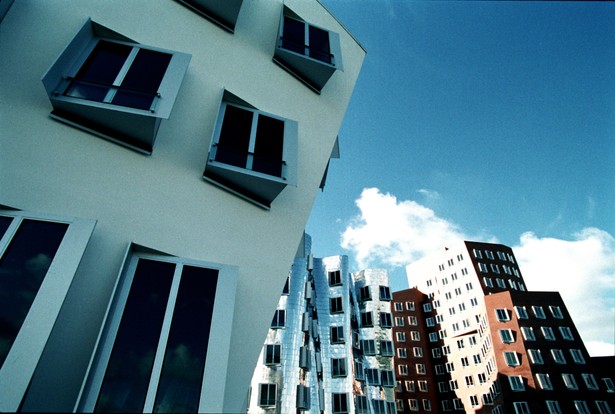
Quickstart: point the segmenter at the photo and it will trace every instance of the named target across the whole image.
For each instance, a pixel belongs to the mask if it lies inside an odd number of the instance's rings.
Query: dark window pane
[[[1,367],[27,315],[44,278],[66,232],[69,224],[39,221],[26,219],[21,223],[8,247],[0,260],[0,367]]]
[[[331,60],[329,40],[329,35],[327,31],[315,27],[309,26],[309,51],[310,57],[330,64]]]
[[[266,116],[260,115],[258,118],[258,125],[256,135],[255,149],[252,169],[258,172],[279,177],[282,177],[282,162],[284,130],[284,122],[280,120]]]
[[[151,106],[168,66],[172,56],[169,54],[144,49],[140,49],[135,58],[112,102],[113,104],[148,110]]]
[[[285,16],[284,20],[282,40],[282,48],[304,55],[305,53],[305,25],[304,23]]]
[[[11,217],[1,216],[0,217],[0,239],[3,237],[6,231],[10,225],[13,219]]]
[[[94,49],[78,72],[65,94],[68,96],[102,102],[110,88],[124,64],[132,49],[130,46],[100,40],[97,44]]]
[[[176,264],[143,259],[140,259],[138,263],[103,382],[95,409],[98,412],[140,412],[143,408],[163,321]]]
[[[227,104],[226,108],[219,140],[216,152],[216,161],[243,168],[246,168],[252,124],[253,112],[249,111]]]
[[[154,412],[197,412],[198,408],[213,311],[218,274],[218,270],[189,266],[184,266],[175,307],[154,407]]]

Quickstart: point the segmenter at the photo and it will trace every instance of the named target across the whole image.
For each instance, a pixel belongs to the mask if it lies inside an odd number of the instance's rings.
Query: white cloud
[[[615,335],[615,239],[607,232],[594,228],[586,228],[572,236],[571,241],[545,237],[541,238],[530,232],[521,234],[519,246],[512,246],[528,289],[538,291],[559,291],[591,355],[613,355],[615,351],[613,343]]]
[[[443,246],[462,240],[466,238],[457,225],[444,219],[437,217],[434,211],[411,200],[398,201],[396,197],[390,194],[382,194],[378,188],[364,189],[356,204],[360,212],[342,234],[341,246],[353,252],[359,268],[363,268],[380,264],[392,266],[402,266],[427,254],[440,250]]]
[[[614,355],[615,320],[615,239],[607,232],[594,228],[587,228],[573,235],[570,241],[546,237],[542,238],[530,232],[522,234],[518,246],[512,246],[528,288],[535,291],[559,291],[591,355]],[[461,240],[474,240],[488,242],[498,242],[494,237],[485,235],[469,236],[455,223],[437,216],[434,211],[412,200],[398,200],[394,195],[382,193],[378,188],[365,189],[356,201],[359,212],[342,234],[341,246],[353,254],[358,268],[403,266]]]

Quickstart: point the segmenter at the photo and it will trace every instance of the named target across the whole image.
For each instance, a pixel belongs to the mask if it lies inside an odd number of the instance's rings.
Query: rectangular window
[[[407,358],[407,352],[406,348],[397,348],[397,354],[398,358],[402,358],[403,359]]]
[[[396,312],[401,312],[403,311],[403,307],[402,303],[399,302],[395,302],[394,304],[394,308]]]
[[[536,318],[541,319],[546,319],[546,316],[542,306],[532,306],[532,310]]]
[[[578,364],[586,364],[585,359],[581,350],[577,349],[570,349],[569,351],[574,362]]]
[[[426,373],[426,368],[425,364],[416,364],[415,369],[416,367],[416,373],[420,375],[425,375]]]
[[[369,403],[366,395],[355,395],[355,412],[358,414],[369,414]]]
[[[423,349],[420,347],[413,347],[413,353],[414,357],[420,358],[423,357]]]
[[[420,341],[420,333],[417,331],[412,331],[410,332],[412,341]]]
[[[543,374],[539,373],[537,374],[536,375],[536,379],[538,383],[540,388],[544,390],[552,390],[553,388],[549,375],[550,374]]]
[[[423,409],[425,411],[431,411],[431,404],[430,400],[426,399],[422,399]]]
[[[510,366],[516,366],[520,365],[519,359],[517,354],[518,353],[514,352],[505,351],[503,354],[507,365]]]
[[[363,328],[372,327],[374,326],[373,321],[373,316],[372,312],[362,312],[361,315],[361,325]]]
[[[413,326],[417,326],[418,324],[418,320],[416,316],[408,316],[408,321],[409,325]]]
[[[381,386],[391,388],[395,387],[395,381],[394,372],[391,370],[382,369],[381,374]]]
[[[345,414],[349,413],[348,396],[346,393],[332,393],[333,411],[331,411],[335,414]]]
[[[276,406],[277,384],[259,384],[259,401],[258,405],[262,407],[272,406]]]
[[[406,341],[406,337],[405,332],[397,332],[396,335],[397,342],[404,342]]]
[[[354,362],[354,373],[353,373],[356,380],[364,380],[364,363],[355,359]]]
[[[418,399],[408,399],[408,401],[409,407],[411,411],[419,411]]]
[[[563,352],[559,349],[552,349],[551,352],[551,354],[555,363],[560,364],[566,364],[566,360]]]
[[[432,342],[437,342],[438,340],[438,336],[436,332],[433,332],[429,333],[429,341]]]
[[[475,407],[479,405],[479,401],[477,396],[475,395],[470,395],[469,397],[470,405],[473,407]]]
[[[482,259],[482,255],[481,250],[475,249],[473,249],[473,254],[476,259]]]
[[[509,314],[507,309],[503,308],[498,308],[496,309],[495,310],[497,319],[501,322],[505,322],[510,320]]]
[[[587,404],[586,401],[576,400],[575,399],[574,404],[578,414],[589,414],[591,413]]]
[[[537,365],[544,364],[544,360],[542,356],[541,351],[538,349],[528,349],[528,353],[530,360],[532,363]]]
[[[504,289],[506,288],[506,284],[504,280],[500,278],[496,278],[496,283],[498,286],[499,287]]]
[[[558,328],[561,335],[564,340],[568,340],[570,341],[574,340],[574,338],[571,329],[568,327],[561,326]]]
[[[415,303],[413,302],[408,301],[407,303],[406,301],[406,309],[409,311],[415,311]]]
[[[398,365],[398,369],[399,375],[405,376],[408,375],[408,366],[404,364],[400,365]]]
[[[281,358],[281,345],[277,344],[270,344],[266,345],[265,344],[264,361],[265,365],[275,365],[280,364]]]
[[[338,314],[343,313],[343,308],[342,297],[332,297],[334,298],[330,298],[330,313],[333,314]]]
[[[329,280],[329,286],[338,286],[342,285],[342,281],[341,274],[340,270],[338,270],[334,271],[328,272]]]
[[[52,118],[144,153],[151,154],[160,121],[169,117],[191,57],[187,54],[140,45],[89,19],[43,77],[43,83],[54,109],[51,114]]]
[[[394,349],[393,342],[388,340],[382,340],[384,341],[380,341],[380,352],[382,356],[390,357],[394,356]]]
[[[541,331],[543,335],[544,339],[551,341],[555,341],[556,339],[553,331],[551,327],[541,327]]]
[[[563,414],[558,401],[552,400],[547,400],[546,403],[548,411],[548,414]]]
[[[361,347],[365,355],[376,355],[376,350],[375,341],[373,340],[361,340]]]
[[[563,319],[563,315],[561,310],[559,306],[549,306],[549,309],[553,317],[557,319]]]
[[[521,331],[524,339],[526,341],[535,341],[536,339],[534,332],[532,327],[521,327]]]
[[[493,283],[491,278],[489,277],[483,277],[483,282],[486,287],[493,288]]]
[[[369,385],[380,385],[380,373],[378,369],[370,368],[369,368],[365,370],[365,374],[368,386]]]
[[[566,388],[570,390],[577,390],[578,388],[576,381],[573,374],[566,373],[562,373],[561,376]]]
[[[465,376],[465,382],[467,387],[474,386],[474,380],[473,376],[469,375],[470,376]]]
[[[515,310],[518,319],[528,319],[529,317],[525,306],[515,306]]]
[[[523,377],[519,375],[510,375],[512,376],[508,377],[508,381],[510,382],[510,389],[514,391],[525,391],[525,386],[523,383]]]
[[[393,324],[392,323],[392,317],[391,313],[385,312],[381,312],[379,313],[380,321],[380,326],[383,328],[392,328]]]
[[[404,325],[404,318],[402,317],[395,317],[395,326],[399,327],[403,327]]]
[[[284,328],[285,326],[285,318],[286,312],[287,311],[279,309],[275,311],[271,326],[272,329]]]
[[[345,342],[344,337],[344,333],[343,326],[332,326],[330,330],[330,338],[331,344],[341,344]]]
[[[379,286],[380,300],[388,301],[392,300],[390,289],[388,286]]]
[[[581,374],[586,386],[589,390],[597,390],[599,389],[598,384],[595,379],[593,374],[586,373],[582,373],[584,374]]]
[[[595,403],[597,409],[599,414],[612,414],[612,412],[609,405],[607,401],[596,400]]]
[[[423,303],[423,308],[424,312],[430,312],[432,311],[432,307],[430,303],[425,303],[424,305]]]
[[[346,377],[347,373],[346,366],[346,359],[344,358],[332,358],[331,361],[332,377]]]
[[[527,402],[513,402],[513,407],[515,411],[515,414],[531,414]]]
[[[359,287],[359,300],[362,302],[369,301],[373,298],[371,298],[371,293],[370,288],[369,286]]]
[[[500,329],[499,331],[499,335],[503,343],[511,343],[515,342],[513,333],[511,329]]]

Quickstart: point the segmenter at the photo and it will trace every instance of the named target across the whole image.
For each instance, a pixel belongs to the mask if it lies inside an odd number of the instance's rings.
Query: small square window
[[[573,374],[566,373],[562,373],[561,376],[566,388],[570,390],[577,390],[578,388],[576,381]]]
[[[498,331],[502,342],[505,343],[512,343],[515,341],[513,331],[510,329],[502,329]]]
[[[373,316],[372,312],[361,312],[361,325],[363,328],[372,327],[374,326],[373,320]]]
[[[515,311],[517,315],[518,319],[528,319],[529,317],[526,309],[525,306],[515,306]]]
[[[509,314],[507,309],[499,308],[495,310],[498,321],[502,322],[509,321],[510,319]]]
[[[511,352],[507,351],[503,353],[507,365],[510,366],[516,366],[520,365],[520,362],[518,356],[516,352]]]
[[[532,310],[536,318],[541,319],[546,319],[546,316],[542,306],[532,306]]]
[[[379,294],[380,300],[388,301],[392,300],[390,289],[388,286],[379,286]]]
[[[362,302],[371,300],[371,293],[370,288],[369,286],[359,287],[359,300]]]
[[[381,355],[386,357],[390,357],[394,356],[394,346],[392,341],[386,340],[382,340],[384,341],[380,341],[380,353]]]
[[[392,323],[392,316],[390,313],[386,312],[381,312],[379,313],[380,321],[380,326],[383,328],[392,328],[393,324]]]
[[[348,395],[345,393],[332,393],[333,411],[332,409],[333,414],[345,414],[349,413]]]
[[[528,402],[513,402],[513,407],[515,411],[515,414],[531,414],[529,407],[527,403]]]
[[[347,373],[346,368],[346,359],[344,358],[332,358],[331,361],[331,369],[332,369],[331,373],[332,377],[346,377]]]
[[[269,344],[265,346],[264,361],[265,365],[275,365],[280,364],[281,360],[281,345],[277,344]]]
[[[344,333],[343,326],[332,326],[330,330],[330,338],[331,344],[342,344],[345,342],[344,337]]]
[[[276,310],[274,314],[274,315],[271,326],[272,329],[283,328],[285,327],[285,321],[286,311],[284,310]]]
[[[539,373],[540,374],[536,374],[536,379],[541,389],[546,390],[552,390],[553,386],[550,379],[549,374],[545,374]]]
[[[548,414],[563,414],[558,401],[552,400],[547,400],[546,403],[548,411]]]

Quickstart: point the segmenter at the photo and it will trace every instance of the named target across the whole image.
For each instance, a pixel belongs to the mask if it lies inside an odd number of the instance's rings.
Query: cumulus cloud
[[[412,200],[400,201],[394,196],[390,194],[384,194],[377,188],[364,189],[356,203],[360,212],[342,234],[341,246],[353,252],[359,268],[366,268],[374,265],[403,266],[428,254],[440,250],[447,245],[467,238],[457,225],[439,217],[430,209]]]
[[[614,355],[615,321],[615,240],[608,232],[594,228],[587,228],[574,234],[567,240],[538,236],[530,231],[520,236],[518,245],[512,246],[528,288],[535,291],[559,291],[591,355]],[[461,240],[474,240],[488,242],[498,242],[494,237],[482,235],[469,236],[455,223],[437,216],[434,211],[412,200],[398,200],[394,195],[382,193],[378,188],[364,189],[356,203],[359,213],[350,223],[342,234],[341,247],[352,252],[358,268],[403,266]]]
[[[538,236],[530,231],[521,235],[519,245],[512,246],[528,289],[538,291],[559,291],[591,355],[613,355],[615,351],[613,343],[615,336],[615,240],[612,235],[602,230],[594,228],[587,228],[572,235],[571,241]]]

